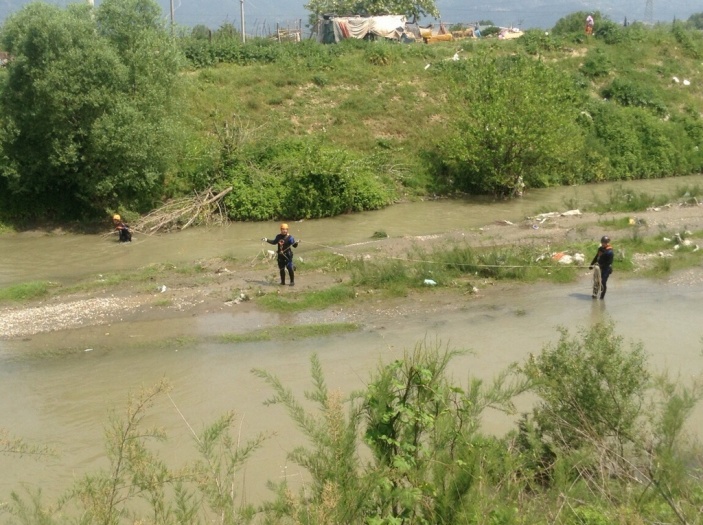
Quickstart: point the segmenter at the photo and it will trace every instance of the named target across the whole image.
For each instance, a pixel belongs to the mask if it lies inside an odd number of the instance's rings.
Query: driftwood
[[[150,235],[155,233],[177,229],[183,230],[194,224],[220,224],[228,221],[222,201],[223,197],[233,190],[232,186],[214,195],[212,188],[192,196],[171,200],[143,217],[132,226],[134,230]]]

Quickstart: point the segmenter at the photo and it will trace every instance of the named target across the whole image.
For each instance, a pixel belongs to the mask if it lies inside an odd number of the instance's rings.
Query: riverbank
[[[554,253],[565,245],[582,242],[592,243],[594,252],[601,234],[609,234],[617,251],[619,240],[634,236],[672,239],[677,235],[703,231],[703,207],[699,205],[670,205],[633,214],[547,213],[525,219],[518,223],[499,221],[463,231],[449,231],[436,235],[388,237],[343,246],[327,247],[316,245],[311,238],[294,288],[278,286],[277,267],[265,249],[253,260],[246,262],[223,258],[193,261],[194,271],[165,272],[145,277],[135,268],[131,280],[129,274],[117,285],[105,278],[104,286],[99,282],[51,293],[49,297],[20,304],[0,304],[0,337],[7,339],[25,338],[53,332],[124,323],[147,319],[174,319],[234,310],[244,313],[261,309],[256,297],[273,293],[294,296],[324,290],[349,280],[349,275],[314,263],[315,259],[341,257],[348,259],[361,258],[367,260],[393,259],[406,260],[414,253],[465,243],[473,247],[491,247],[526,244],[544,247],[545,254]],[[429,310],[451,307],[457,295],[466,296],[466,290],[462,288],[425,291],[412,290],[402,297],[387,297],[368,289],[358,291],[358,299],[314,316],[322,321],[343,317],[363,324],[372,318],[391,316],[419,308]],[[499,294],[519,284],[482,279],[471,290],[477,298],[490,294]],[[632,254],[634,275],[658,258],[672,256],[676,250],[673,239],[668,250],[654,254]],[[664,278],[677,282],[701,283],[703,272],[700,264]],[[586,252],[586,264],[594,254]],[[615,279],[626,277],[621,273]]]

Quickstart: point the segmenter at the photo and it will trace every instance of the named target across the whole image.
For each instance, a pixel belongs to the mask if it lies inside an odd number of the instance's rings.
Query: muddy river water
[[[276,375],[298,395],[310,388],[309,359],[313,351],[319,355],[329,387],[348,392],[363,386],[378,363],[398,358],[421,341],[470,351],[453,361],[452,374],[463,384],[470,375],[489,380],[512,362],[520,362],[558,339],[557,325],[574,332],[602,319],[611,319],[627,342],[642,342],[654,371],[668,370],[687,382],[703,371],[703,284],[674,284],[613,277],[606,301],[591,301],[586,274],[579,282],[566,285],[513,286],[508,292],[466,302],[464,307],[428,312],[419,308],[383,316],[354,333],[299,341],[236,344],[199,343],[157,346],[148,350],[119,342],[157,334],[230,332],[301,321],[290,315],[231,311],[182,319],[137,321],[128,326],[94,327],[51,334],[57,348],[83,346],[86,351],[62,356],[26,355],[27,342],[0,340],[0,428],[33,442],[52,446],[59,454],[44,460],[0,455],[0,503],[16,488],[40,486],[48,497],[56,496],[82,474],[106,466],[103,437],[109,409],[124,409],[128,393],[167,378],[173,387],[169,397],[158,402],[145,423],[164,427],[170,437],[162,457],[174,467],[193,455],[191,427],[197,431],[231,409],[238,415],[237,434],[247,441],[260,432],[274,433],[241,472],[239,494],[252,502],[266,497],[265,481],[287,478],[295,485],[305,477],[285,454],[303,441],[282,408],[262,405],[272,391],[251,373],[252,368],[264,369]],[[68,282],[87,275],[133,268],[154,262],[177,262],[228,254],[243,258],[254,257],[261,249],[260,237],[276,233],[276,224],[236,224],[225,228],[185,231],[178,234],[138,238],[132,246],[118,246],[113,239],[97,236],[21,234],[0,237],[0,285],[40,279]],[[383,211],[292,224],[293,234],[316,243],[366,241],[374,231],[384,230],[391,236],[430,234],[479,226],[498,219],[515,220],[541,212],[582,206],[594,197],[591,188],[566,188],[529,193],[523,200],[507,203],[436,201],[398,205]],[[670,181],[646,181],[629,185],[634,191],[669,193],[682,184],[703,184],[703,175]],[[487,431],[501,433],[513,428],[510,418],[491,413],[485,421]],[[120,334],[112,345],[90,348],[110,330]],[[695,411],[691,426],[703,424],[703,410]],[[529,400],[520,400],[520,409],[528,410]],[[610,188],[605,185],[597,187],[602,197]],[[344,320],[344,312],[338,312],[336,320]]]

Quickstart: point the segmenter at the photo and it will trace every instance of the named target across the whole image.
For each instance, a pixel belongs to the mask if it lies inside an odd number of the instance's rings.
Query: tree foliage
[[[310,20],[313,25],[321,15],[329,13],[342,16],[353,15],[372,16],[390,14],[402,14],[414,21],[422,16],[439,17],[439,12],[435,0],[310,0],[304,7],[311,12]]]
[[[690,16],[687,21],[687,23],[696,29],[703,30],[703,12],[698,12],[700,13],[695,13]]]
[[[20,201],[32,202],[35,211],[75,218],[121,205],[136,208],[148,206],[159,192],[168,164],[170,146],[168,138],[169,99],[178,68],[177,53],[160,20],[158,6],[150,0],[106,0],[95,10],[85,5],[71,5],[65,9],[40,3],[30,4],[6,21],[2,35],[2,45],[13,55],[0,101],[3,113],[0,131],[0,144],[6,160],[2,173],[8,188]]]
[[[464,191],[508,196],[519,192],[523,183],[528,187],[542,187],[560,182],[564,173],[576,173],[577,153],[582,144],[582,134],[576,124],[579,94],[570,79],[542,62],[524,56],[502,57],[483,55],[455,67],[454,76],[459,111],[455,121],[455,133],[452,141],[443,146],[448,182],[451,187]]]

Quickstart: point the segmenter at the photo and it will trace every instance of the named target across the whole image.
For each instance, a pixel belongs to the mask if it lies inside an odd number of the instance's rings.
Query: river
[[[231,409],[239,417],[236,431],[244,441],[263,431],[274,433],[241,473],[239,494],[248,501],[259,501],[267,496],[266,480],[288,478],[295,487],[305,475],[286,460],[286,452],[304,441],[281,407],[263,407],[272,390],[250,372],[257,367],[275,374],[298,395],[310,389],[309,359],[313,351],[319,355],[329,387],[348,392],[363,386],[378,363],[398,358],[422,340],[471,351],[454,361],[451,372],[463,384],[470,375],[489,380],[511,363],[520,361],[558,339],[557,325],[576,331],[602,319],[613,319],[618,333],[628,341],[644,343],[653,371],[668,370],[686,383],[703,371],[702,345],[703,285],[670,284],[632,279],[611,281],[606,301],[590,300],[587,275],[579,283],[567,285],[512,286],[508,292],[435,313],[413,311],[379,319],[355,333],[298,341],[241,344],[189,343],[157,346],[149,349],[119,343],[142,334],[201,334],[290,323],[291,316],[258,312],[217,314],[167,320],[145,320],[125,326],[93,327],[50,334],[55,348],[83,346],[86,351],[56,356],[26,352],[34,341],[0,341],[0,427],[32,442],[49,445],[60,453],[49,459],[0,455],[0,503],[12,489],[40,486],[47,497],[54,498],[81,474],[106,466],[103,435],[110,409],[124,410],[128,393],[167,377],[174,390],[157,404],[145,423],[166,428],[170,442],[163,452],[166,461],[175,465],[192,456],[192,426],[196,431]],[[277,233],[275,223],[233,225],[216,229],[184,231],[176,234],[137,238],[132,246],[122,246],[107,237],[27,233],[0,236],[0,286],[31,280],[44,279],[66,283],[98,273],[130,269],[154,262],[180,263],[229,253],[246,260],[261,251],[260,237]],[[531,192],[514,202],[434,201],[403,204],[379,211],[292,224],[290,229],[299,237],[319,244],[363,242],[380,229],[392,236],[421,235],[472,228],[500,219],[517,221],[526,215],[586,205],[596,192],[604,196],[613,186],[604,185],[593,188],[563,188]],[[668,193],[685,184],[703,185],[703,176],[627,184],[632,191]],[[493,413],[486,420],[486,430],[499,433],[512,429],[512,419]],[[90,351],[97,339],[104,341],[106,330],[120,335],[113,344]],[[703,424],[703,411],[694,412],[693,426]],[[530,404],[523,401],[519,408],[527,410]]]

